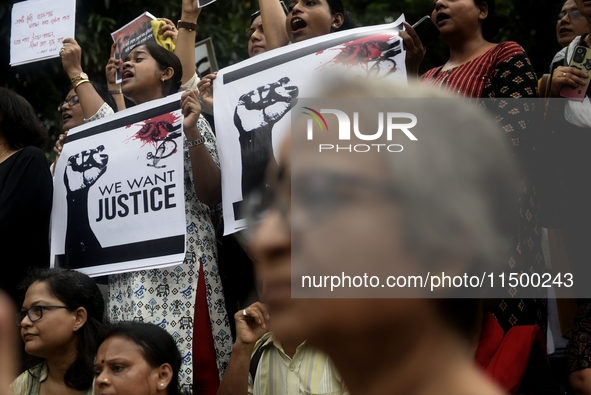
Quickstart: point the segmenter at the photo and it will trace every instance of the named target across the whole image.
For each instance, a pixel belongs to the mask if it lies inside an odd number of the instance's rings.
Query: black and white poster
[[[325,72],[334,74],[343,73],[354,77],[365,78],[369,77],[393,79],[403,83],[407,81],[403,43],[398,33],[404,20],[402,15],[398,20],[390,24],[353,29],[326,35],[266,52],[221,70],[214,82],[214,116],[216,125],[218,148],[222,172],[222,185],[224,220],[224,234],[231,234],[246,227],[246,213],[244,199],[263,181],[268,163],[273,163],[283,138],[289,130],[291,121],[290,109],[296,105],[298,98],[312,98],[315,90],[312,77],[317,73]]]
[[[70,131],[55,171],[51,243],[52,265],[77,269],[91,276],[111,274],[172,265],[181,263],[185,256],[185,216],[183,170],[183,135],[179,93],[166,98],[149,102],[84,125]]]

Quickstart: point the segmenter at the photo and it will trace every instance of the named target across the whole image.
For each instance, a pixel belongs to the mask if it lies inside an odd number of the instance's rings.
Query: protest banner
[[[144,13],[111,34],[113,40],[117,45],[114,54],[115,58],[125,61],[130,51],[136,46],[144,43],[150,40],[155,41],[154,33],[152,28],[151,21],[157,18],[148,12],[144,12]],[[116,77],[116,83],[121,83],[122,78],[121,74],[121,70],[117,70]]]
[[[214,82],[214,114],[222,176],[222,199],[224,215],[224,234],[231,234],[246,227],[244,199],[264,178],[267,163],[274,163],[281,141],[290,127],[291,118],[290,111],[297,101],[298,97],[311,98],[316,87],[311,84],[314,73],[329,72],[335,75],[341,73],[360,78],[374,77],[392,79],[406,84],[405,52],[398,33],[404,20],[403,15],[394,23],[348,30],[329,34],[266,52],[244,61],[220,70]]]
[[[75,0],[62,0],[58,1],[48,0],[30,0],[14,4],[12,11],[10,45],[10,65],[14,66],[52,58],[59,57],[59,52],[62,47],[62,43],[65,38],[74,37],[75,27],[75,12],[76,5]]]
[[[218,71],[218,67],[212,40],[211,37],[205,39],[200,41],[195,44],[195,50],[196,70],[200,79],[206,75]]]
[[[159,100],[155,100],[71,130],[56,167],[52,216],[51,247],[52,265],[77,269],[91,276],[95,276],[174,265],[182,262],[185,257],[185,220],[182,118],[179,93]]]

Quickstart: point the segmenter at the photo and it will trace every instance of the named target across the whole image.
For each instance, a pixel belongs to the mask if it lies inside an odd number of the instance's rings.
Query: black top
[[[50,217],[52,204],[53,182],[46,156],[41,150],[35,147],[27,147],[13,155],[0,164],[0,264],[2,271],[0,278],[0,287],[7,291],[18,303],[22,302],[18,299],[17,286],[24,277],[28,267],[49,267],[50,248],[49,242]]]

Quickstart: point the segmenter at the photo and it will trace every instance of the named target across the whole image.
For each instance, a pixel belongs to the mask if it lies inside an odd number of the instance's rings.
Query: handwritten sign
[[[14,4],[12,11],[10,48],[10,65],[13,66],[58,57],[64,38],[74,37],[75,27],[75,0],[30,0]]]
[[[117,43],[117,47],[114,55],[116,59],[121,59],[124,61],[131,50],[136,46],[144,43],[150,40],[155,41],[155,39],[151,24],[151,21],[157,18],[148,12],[146,12],[141,15],[121,28],[111,34],[113,41]],[[117,70],[116,82],[121,84],[121,70]]]

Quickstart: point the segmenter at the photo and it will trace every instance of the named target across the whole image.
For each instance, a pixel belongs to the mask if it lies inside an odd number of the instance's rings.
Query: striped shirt
[[[537,82],[530,63],[522,47],[515,42],[507,41],[497,45],[482,55],[471,61],[451,69],[442,71],[442,66],[434,68],[428,71],[421,77],[423,82],[460,96],[473,98],[486,97],[509,97],[518,98],[535,96],[535,85],[532,81]]]
[[[327,355],[303,342],[297,349],[292,359],[283,350],[280,344],[272,339],[271,334],[267,332],[255,345],[254,350],[258,349],[260,344],[264,342],[264,350],[259,361],[254,380],[249,375],[248,395],[284,395],[315,394],[346,395],[348,393],[340,377]]]

